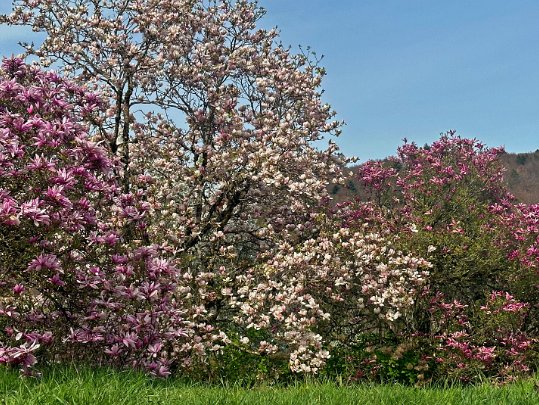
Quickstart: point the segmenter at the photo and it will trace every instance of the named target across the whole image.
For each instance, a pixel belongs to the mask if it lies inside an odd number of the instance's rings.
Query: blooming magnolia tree
[[[0,71],[0,267],[1,274],[0,291],[0,362],[20,365],[27,370],[36,362],[36,356],[54,360],[81,358],[104,362],[122,361],[166,376],[174,348],[185,331],[181,312],[176,304],[176,284],[179,272],[167,262],[157,257],[158,247],[126,249],[124,234],[140,235],[148,207],[133,195],[122,194],[113,176],[115,164],[104,148],[89,139],[87,123],[98,113],[101,103],[97,96],[55,75],[24,64],[20,59],[6,59]]]
[[[121,157],[124,167],[120,174],[125,190],[145,188],[152,213],[152,226],[148,229],[151,241],[167,241],[178,253],[191,249],[191,264],[200,242],[204,245],[198,251],[229,246],[246,257],[271,243],[272,235],[295,226],[303,212],[312,211],[326,193],[326,184],[338,176],[336,148],[333,144],[324,152],[312,146],[325,134],[338,134],[339,123],[331,120],[334,114],[328,105],[322,103],[319,87],[324,71],[308,54],[296,54],[279,44],[277,31],[257,29],[256,24],[265,12],[254,1],[159,0],[112,0],[84,1],[16,0],[12,15],[3,18],[8,24],[27,25],[48,35],[39,47],[26,43],[27,53],[39,56],[44,62],[57,64],[79,83],[93,83],[108,96],[110,107],[106,117],[97,117],[94,121],[113,153]]]
[[[241,275],[268,259],[283,241],[298,243],[315,231],[311,218],[327,195],[326,184],[339,179],[342,160],[332,142],[324,152],[312,145],[326,135],[338,135],[340,123],[333,121],[334,111],[322,102],[320,86],[324,71],[312,55],[295,53],[279,44],[278,31],[257,29],[256,24],[265,12],[252,1],[157,0],[37,1],[14,1],[13,13],[2,20],[8,24],[27,25],[48,35],[42,45],[25,44],[26,53],[39,56],[44,64],[54,63],[76,82],[99,89],[108,101],[108,113],[91,117],[95,135],[122,161],[122,167],[114,173],[125,191],[142,192],[149,209],[145,233],[138,236],[143,241],[165,245],[186,272],[178,289],[184,293],[185,316],[192,328],[194,344],[180,349],[192,353],[216,352],[226,341],[234,311],[229,305],[228,288],[239,292],[243,287]]]

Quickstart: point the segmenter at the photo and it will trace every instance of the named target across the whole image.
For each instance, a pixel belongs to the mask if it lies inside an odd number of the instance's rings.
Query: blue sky
[[[347,123],[338,142],[345,154],[358,156],[362,160],[384,157],[393,153],[404,137],[421,144],[435,140],[441,132],[455,128],[462,136],[476,137],[491,146],[504,145],[509,152],[524,152],[539,149],[539,0],[452,0],[259,0],[268,11],[262,22],[264,27],[279,26],[283,43],[293,45],[310,45],[317,53],[325,56],[323,62],[328,74],[323,84],[326,99]],[[29,37],[29,33],[19,28],[8,29],[1,27],[0,32],[0,54],[18,53],[16,42]],[[0,12],[9,11],[9,1],[1,0]]]
[[[421,144],[435,140],[441,132],[454,128],[463,136],[476,137],[491,146],[505,145],[506,149],[513,152],[533,151],[539,148],[539,1],[457,0],[450,1],[428,0],[263,0],[259,2],[268,10],[264,24],[279,26],[284,44],[309,46],[325,56],[323,63],[328,73],[324,84],[326,99],[347,123],[339,143],[344,152],[365,159],[383,157],[393,153],[404,137]]]

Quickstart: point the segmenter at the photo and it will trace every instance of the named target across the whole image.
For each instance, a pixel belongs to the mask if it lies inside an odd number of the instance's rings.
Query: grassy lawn
[[[434,405],[491,404],[539,404],[539,393],[535,386],[538,378],[502,387],[486,385],[464,388],[459,387],[439,388],[416,388],[393,385],[365,385],[340,387],[330,383],[305,383],[290,387],[260,387],[251,389],[238,387],[222,387],[187,384],[178,380],[156,381],[136,373],[86,369],[79,371],[72,369],[59,368],[50,370],[39,380],[20,378],[16,371],[10,371],[0,368],[0,404],[198,404],[395,404]]]

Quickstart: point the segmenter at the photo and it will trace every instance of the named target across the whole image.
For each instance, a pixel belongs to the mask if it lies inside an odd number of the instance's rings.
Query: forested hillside
[[[521,153],[517,154],[509,153],[502,155],[501,159],[506,169],[506,173],[505,178],[511,192],[521,201],[527,203],[539,203],[539,149],[534,152],[528,153]]]

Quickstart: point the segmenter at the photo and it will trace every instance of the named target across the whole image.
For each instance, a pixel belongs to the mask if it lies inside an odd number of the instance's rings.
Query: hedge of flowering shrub
[[[315,54],[294,52],[280,43],[278,31],[256,28],[265,11],[254,1],[153,0],[13,0],[13,13],[0,17],[0,23],[27,26],[46,35],[41,45],[25,44],[26,53],[58,67],[70,81],[12,58],[3,62],[0,77],[0,361],[31,371],[35,362],[76,361],[142,368],[161,377],[173,372],[204,379],[283,379],[306,374],[418,382],[450,376],[472,382],[480,374],[507,379],[534,369],[538,329],[538,206],[518,205],[505,189],[497,157],[502,151],[450,133],[425,148],[406,142],[388,162],[368,162],[360,167],[359,178],[368,200],[347,202],[336,208],[327,206],[327,184],[343,181],[342,168],[347,162],[333,142],[321,151],[315,142],[339,134],[341,125],[330,106],[322,102],[321,82],[325,73]]]
[[[292,206],[283,217],[248,219],[240,215],[226,226],[217,227],[191,246],[194,235],[174,233],[178,224],[166,223],[147,193],[157,179],[143,173],[128,193],[121,181],[124,167],[94,132],[106,107],[100,97],[56,74],[13,58],[2,61],[0,80],[0,361],[32,374],[38,362],[80,362],[140,368],[160,377],[174,372],[201,379],[281,380],[307,374],[339,375],[353,381],[364,378],[419,383],[449,377],[472,383],[482,375],[507,381],[537,368],[538,211],[537,206],[516,204],[504,188],[496,157],[501,151],[449,134],[427,148],[404,144],[397,157],[387,162],[368,162],[360,168],[360,180],[371,198],[366,201],[352,201],[332,208],[321,203],[295,215]],[[159,227],[176,237],[160,244],[151,244]],[[246,243],[244,226],[249,227],[250,243]]]
[[[165,376],[175,367],[187,373],[211,372],[211,359],[231,347],[238,352],[285,361],[292,372],[315,373],[324,367],[331,345],[342,344],[373,322],[391,326],[403,317],[426,278],[428,263],[391,248],[383,236],[364,228],[336,228],[341,221],[338,216],[314,218],[311,222],[313,238],[294,244],[282,242],[270,259],[230,278],[223,265],[218,272],[181,271],[164,258],[171,247],[141,246],[148,217],[148,206],[141,193],[123,194],[114,176],[118,166],[103,147],[93,142],[88,133],[92,120],[100,113],[101,103],[98,97],[50,72],[44,72],[17,59],[5,59],[0,72],[1,148],[2,245],[0,252],[2,275],[2,298],[1,309],[2,335],[0,357],[3,363],[19,365],[28,372],[37,361],[81,361],[142,367],[157,375]]]

